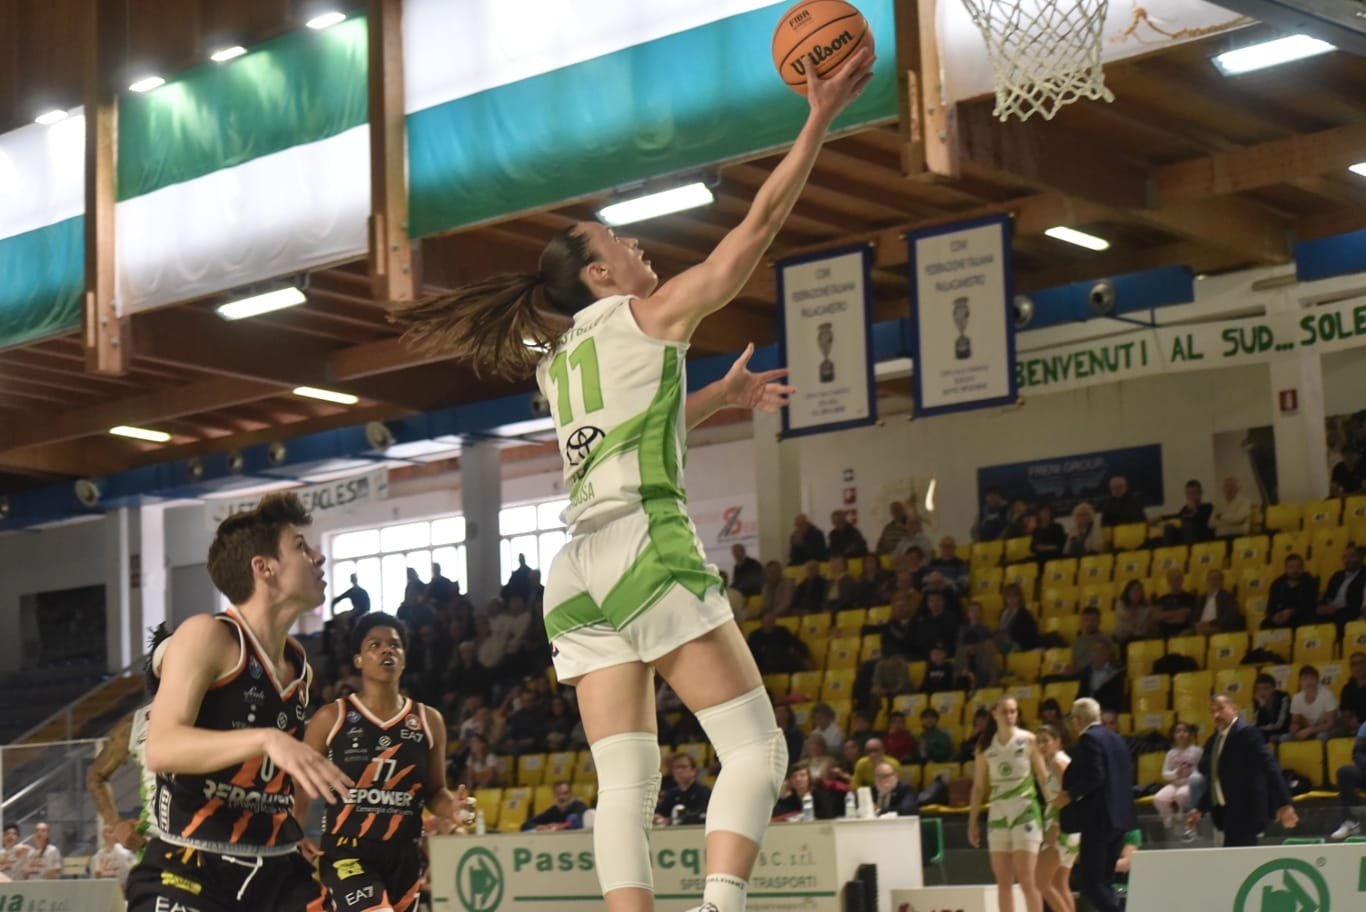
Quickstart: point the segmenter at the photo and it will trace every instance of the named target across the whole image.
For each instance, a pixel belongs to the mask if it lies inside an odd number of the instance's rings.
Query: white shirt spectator
[[[1291,700],[1291,714],[1301,716],[1310,727],[1319,724],[1325,715],[1338,709],[1338,702],[1329,689],[1325,687],[1320,687],[1316,698],[1311,704],[1306,698],[1304,692],[1296,693]]]
[[[55,879],[61,876],[63,865],[62,855],[55,845],[50,843],[41,851],[34,847],[22,869],[22,876],[15,876],[15,880],[32,880]]]
[[[15,843],[14,845],[0,849],[0,876],[7,880],[24,880],[25,863],[32,850],[30,846],[20,843]]]
[[[112,848],[99,850],[91,856],[89,862],[89,873],[92,878],[117,879],[121,887],[125,886],[130,871],[136,862],[134,854],[118,843],[113,843]]]
[[[1251,505],[1247,498],[1236,493],[1231,499],[1221,498],[1214,503],[1209,523],[1216,537],[1248,536],[1250,528]]]
[[[831,754],[837,754],[842,748],[844,741],[843,733],[836,722],[832,721],[826,728],[817,728],[813,726],[812,733],[821,735],[825,741]]]

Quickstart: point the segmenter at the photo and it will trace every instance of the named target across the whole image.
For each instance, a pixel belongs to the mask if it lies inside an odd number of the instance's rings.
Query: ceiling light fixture
[[[247,52],[245,48],[239,45],[226,47],[216,51],[210,55],[210,59],[214,62],[219,63],[224,63],[246,54]]]
[[[662,191],[649,193],[603,206],[597,213],[600,220],[608,226],[620,226],[710,204],[714,201],[714,195],[706,185],[699,181]]]
[[[59,109],[52,109],[40,114],[35,118],[35,123],[42,125],[51,125],[67,119],[68,115],[67,111]]]
[[[130,92],[143,93],[151,91],[165,84],[165,79],[157,75],[148,75],[133,82],[129,87]]]
[[[318,15],[310,19],[305,23],[308,28],[315,30],[324,30],[342,22],[347,18],[345,13],[334,11],[329,11]]]
[[[218,306],[217,313],[225,319],[232,320],[244,319],[305,303],[307,298],[296,286],[287,287],[229,302]]]
[[[1362,161],[1348,167],[1349,171],[1362,177],[1366,177],[1366,161]]]
[[[315,399],[345,405],[354,405],[359,401],[359,397],[346,393],[307,386],[301,386],[293,389],[293,394],[297,396]]]
[[[127,438],[156,443],[167,443],[172,439],[172,435],[166,432],[132,426],[116,426],[109,429],[109,434]]]
[[[1103,251],[1109,249],[1110,243],[1105,239],[1065,226],[1056,226],[1048,229],[1044,232],[1046,236],[1094,251]]]
[[[1314,56],[1336,50],[1335,46],[1307,35],[1297,34],[1229,51],[1215,56],[1210,60],[1223,76],[1233,76]]]

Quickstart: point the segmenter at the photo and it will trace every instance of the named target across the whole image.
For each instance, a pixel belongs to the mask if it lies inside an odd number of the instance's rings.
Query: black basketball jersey
[[[293,850],[303,834],[292,814],[294,799],[292,777],[281,770],[264,754],[207,774],[157,774],[156,822],[163,839],[170,843],[232,854],[283,854]],[[289,638],[285,652],[298,674],[291,680],[281,684],[268,654],[236,611],[230,608],[216,619],[232,626],[238,638],[240,653],[235,667],[213,683],[205,695],[194,724],[198,729],[225,730],[274,726],[294,737],[302,737],[307,705],[309,667],[301,645]]]
[[[322,829],[325,850],[340,838],[390,840],[417,840],[422,834],[421,812],[426,799],[426,782],[432,741],[423,705],[407,699],[394,717],[382,721],[366,708],[356,695],[337,701],[338,718],[327,738],[327,757],[356,783],[342,804],[325,807]]]

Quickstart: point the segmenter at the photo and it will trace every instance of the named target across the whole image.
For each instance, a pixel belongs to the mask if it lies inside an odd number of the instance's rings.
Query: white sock
[[[747,882],[731,874],[710,874],[706,876],[703,897],[703,908],[710,904],[719,912],[744,912],[746,901]]]

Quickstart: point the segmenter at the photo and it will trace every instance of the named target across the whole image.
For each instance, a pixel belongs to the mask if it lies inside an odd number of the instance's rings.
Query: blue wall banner
[[[1078,503],[1087,502],[1098,510],[1101,501],[1108,497],[1108,480],[1115,475],[1125,475],[1129,490],[1138,494],[1146,507],[1164,504],[1164,493],[1161,444],[1134,447],[1040,459],[1003,465],[982,467],[978,471],[978,503],[982,502],[987,488],[1000,488],[1008,500],[1023,499],[1033,507],[1046,502],[1052,505],[1057,516],[1064,520]]]
[[[872,355],[870,281],[871,247],[862,245],[782,260],[776,266],[777,294],[780,305],[780,362],[789,369],[788,382],[797,388],[783,414],[783,436],[794,436],[838,430],[873,423],[877,417]]]
[[[1016,401],[1014,326],[1011,311],[1011,223],[1008,215],[928,229],[907,236],[912,303],[911,340],[916,417],[1011,404]]]

